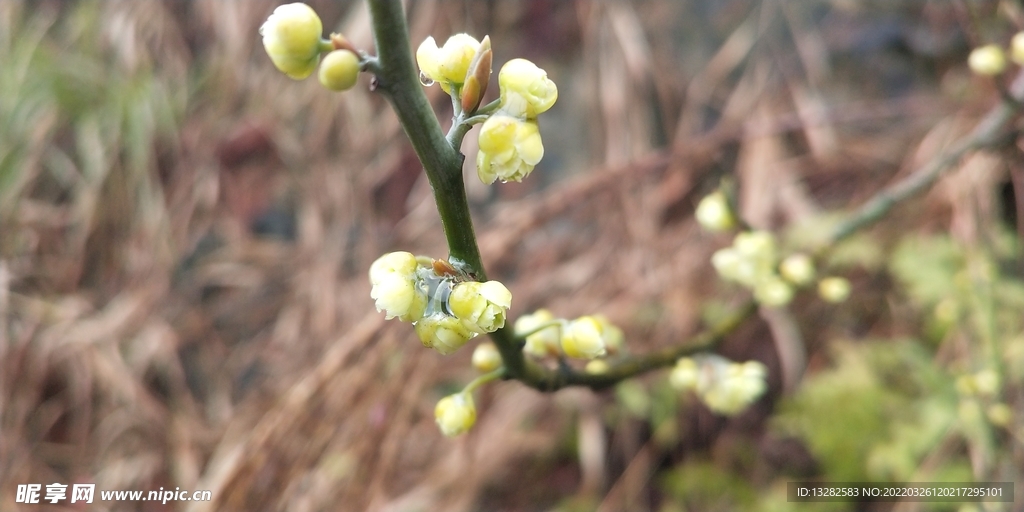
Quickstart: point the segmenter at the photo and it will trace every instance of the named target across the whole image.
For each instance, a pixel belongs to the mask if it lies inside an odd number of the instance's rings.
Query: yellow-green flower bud
[[[677,361],[670,373],[669,378],[669,382],[672,387],[680,391],[697,390],[699,386],[700,376],[700,369],[695,360],[691,358],[685,357],[677,360]]]
[[[507,312],[511,305],[512,294],[503,284],[497,281],[489,281],[484,283],[474,282],[462,282],[455,285],[448,300],[450,310],[457,317],[469,328],[479,333],[491,333],[504,326]]]
[[[514,181],[519,182],[530,174],[543,157],[544,150],[537,122],[525,121],[510,116],[498,114],[490,117],[483,123],[479,135],[479,151],[477,157],[477,169],[479,178],[486,184],[490,184],[499,179],[503,182]]]
[[[359,71],[359,57],[349,50],[335,50],[325,56],[320,66],[318,76],[320,83],[328,89],[335,91],[342,91],[350,89],[356,84]]]
[[[277,68],[293,79],[305,79],[315,70],[321,51],[322,22],[312,8],[302,3],[293,3],[278,6],[259,29],[267,53]]]
[[[848,299],[851,293],[851,285],[847,279],[840,277],[829,277],[821,280],[818,285],[819,296],[827,302],[836,303],[841,303]]]
[[[734,240],[733,247],[742,255],[750,258],[760,263],[766,263],[770,264],[775,258],[775,243],[773,235],[766,231],[751,231],[737,234]]]
[[[563,352],[570,357],[585,359],[592,359],[603,356],[607,353],[601,323],[591,316],[583,316],[569,323],[562,332],[561,345]]]
[[[377,311],[386,311],[386,319],[397,318],[403,321],[414,322],[423,315],[427,301],[426,293],[421,287],[416,275],[417,263],[415,256],[407,252],[392,252],[379,257],[370,267],[369,278],[372,285],[371,296],[375,301]]]
[[[961,375],[954,381],[955,385],[955,388],[959,394],[966,396],[971,396],[977,393],[977,389],[973,375]]]
[[[1003,73],[1006,67],[1006,58],[1002,48],[995,44],[991,44],[974,49],[969,56],[968,63],[971,70],[978,75],[987,76],[994,76]]]
[[[736,220],[731,210],[725,195],[722,191],[719,190],[703,198],[698,205],[695,214],[696,219],[703,228],[711,232],[721,232],[729,230],[736,226]]]
[[[998,393],[1000,386],[1000,379],[998,374],[992,369],[984,369],[974,375],[974,382],[975,388],[978,394],[984,396],[992,396]]]
[[[451,86],[462,86],[469,67],[481,43],[468,34],[460,33],[451,36],[442,47],[438,47],[433,37],[429,37],[417,48],[416,57],[421,73],[424,77],[439,84],[446,93],[451,94]]]
[[[601,314],[591,316],[597,321],[601,327],[602,339],[605,345],[608,355],[614,355],[618,353],[622,350],[624,343],[624,335],[621,329],[610,322],[607,317]]]
[[[476,420],[477,413],[472,397],[466,393],[459,393],[443,397],[435,406],[435,418],[439,428],[446,437],[454,437],[466,432],[473,426]]]
[[[423,317],[415,323],[415,330],[422,343],[426,347],[432,348],[442,355],[449,355],[466,344],[471,339],[477,335],[467,323],[443,313],[436,313]]]
[[[559,354],[560,334],[559,327],[552,325],[526,336],[523,352],[538,357],[553,356]],[[520,337],[535,330],[544,324],[554,321],[554,317],[547,309],[540,309],[531,314],[520,316],[516,321],[514,327],[515,334]]]
[[[774,275],[770,275],[760,279],[754,287],[754,298],[761,304],[772,307],[778,307],[786,305],[793,299],[794,291],[790,285],[780,278]]]
[[[599,359],[595,359],[588,362],[585,366],[584,371],[589,374],[596,375],[600,375],[604,374],[608,372],[610,368],[609,364],[605,360]]]
[[[1010,53],[1010,57],[1012,61],[1020,65],[1024,65],[1024,32],[1019,32],[1011,39]]]
[[[547,78],[546,72],[528,60],[519,58],[508,61],[501,69],[498,79],[500,91],[501,109],[510,115],[523,118],[534,119],[539,114],[550,109],[557,99],[557,88],[554,82]]]
[[[472,355],[472,363],[475,369],[482,373],[487,373],[498,369],[502,364],[502,358],[496,346],[491,341],[486,341],[477,345]]]
[[[1013,411],[1006,403],[997,403],[992,405],[987,409],[986,414],[990,422],[994,425],[1004,427],[1009,426],[1013,418]]]
[[[815,274],[815,270],[813,261],[810,256],[802,253],[794,253],[782,261],[779,270],[782,277],[792,284],[799,286],[804,286],[809,284],[814,280]]]
[[[762,363],[755,361],[749,361],[744,363],[733,363],[724,368],[724,372],[719,375],[714,384],[701,395],[702,400],[711,410],[721,414],[730,415],[736,414],[744,409],[764,393],[767,388],[766,380],[767,369]]]
[[[713,266],[722,278],[729,281],[733,281],[745,284],[753,284],[756,280],[757,275],[756,268],[751,260],[742,256],[733,248],[729,247],[718,250],[712,256],[711,261]]]

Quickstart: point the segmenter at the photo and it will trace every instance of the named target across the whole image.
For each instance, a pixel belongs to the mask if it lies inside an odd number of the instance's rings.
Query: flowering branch
[[[401,0],[368,0],[377,52],[376,58],[356,49],[340,33],[321,40],[322,23],[310,7],[298,3],[279,6],[261,28],[265,48],[278,69],[294,79],[304,79],[319,67],[318,79],[327,88],[340,91],[353,87],[359,71],[374,73],[374,88],[390,101],[423,166],[432,189],[449,249],[448,260],[438,260],[397,251],[378,257],[368,272],[378,312],[413,324],[422,343],[447,356],[480,334],[490,334],[495,343],[478,345],[473,365],[485,373],[460,392],[441,399],[434,412],[439,426],[446,435],[457,435],[471,428],[477,416],[472,394],[479,385],[500,378],[517,380],[540,391],[553,391],[573,385],[601,389],[661,367],[675,366],[669,382],[681,390],[693,390],[717,413],[736,414],[764,392],[766,368],[759,362],[731,363],[717,356],[686,357],[712,349],[756,312],[758,305],[781,307],[792,301],[795,289],[815,281],[813,257],[799,253],[780,260],[772,233],[751,230],[736,215],[728,187],[701,200],[695,215],[701,225],[716,232],[741,228],[731,247],[716,252],[711,262],[722,277],[749,288],[754,296],[714,325],[683,342],[640,356],[621,356],[622,332],[601,315],[584,316],[573,320],[557,319],[544,309],[520,317],[513,327],[505,321],[513,296],[501,282],[488,281],[475,236],[463,178],[462,142],[472,125],[482,123],[476,160],[478,175],[484,183],[519,181],[529,175],[544,154],[537,118],[557,101],[557,87],[538,66],[523,58],[506,61],[499,75],[500,99],[480,106],[490,78],[492,53],[488,36],[480,42],[467,34],[454,34],[440,49],[430,37],[415,51],[420,73],[415,68]],[[1024,100],[1024,70],[1004,93],[1004,98],[965,139],[897,183],[878,193],[839,224],[815,254],[822,257],[834,244],[886,215],[895,205],[923,191],[970,152],[1005,144],[1007,130]],[[448,134],[444,134],[421,86],[437,83],[452,98],[453,118]],[[819,293],[825,301],[842,302],[850,293],[847,280],[828,276],[818,282]],[[997,77],[1005,67],[990,49],[970,64],[976,72]],[[546,367],[523,353],[538,357],[558,356],[558,368]],[[591,360],[582,371],[565,362],[565,357]],[[1019,55],[1013,61],[1024,64],[1024,35]]]

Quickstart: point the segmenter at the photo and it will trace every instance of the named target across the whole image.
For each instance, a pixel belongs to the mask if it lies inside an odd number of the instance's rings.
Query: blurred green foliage
[[[188,97],[187,75],[169,64],[158,68],[143,41],[118,42],[114,23],[103,22],[105,3],[81,2],[61,13],[46,8],[22,12],[20,2],[7,5],[0,29],[0,155],[0,226],[16,222],[15,210],[27,201],[63,209],[72,246],[82,244],[89,232],[101,224],[112,228],[121,236],[142,227],[149,235],[162,229],[164,199],[155,166],[158,151],[173,149]],[[24,239],[10,239],[24,230],[3,229],[0,257],[25,256],[31,245]]]

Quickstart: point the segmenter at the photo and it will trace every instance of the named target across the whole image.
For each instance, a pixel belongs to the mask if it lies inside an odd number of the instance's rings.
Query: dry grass
[[[409,326],[381,320],[369,299],[365,272],[373,258],[389,249],[444,256],[443,239],[427,186],[393,114],[365,86],[341,95],[277,75],[263,54],[255,31],[275,2],[2,2],[0,6],[0,115],[0,481],[0,510],[15,510],[12,491],[18,483],[95,482],[98,489],[210,489],[215,501],[177,505],[178,510],[536,510],[574,496],[602,504],[600,510],[645,509],[658,503],[652,475],[667,461],[752,438],[759,459],[773,447],[761,428],[769,403],[730,423],[693,408],[679,418],[681,443],[666,450],[638,420],[604,421],[614,397],[570,389],[549,397],[502,382],[480,394],[480,424],[464,439],[444,440],[433,425],[432,408],[439,396],[470,378],[469,349],[446,359],[420,348]],[[493,276],[511,284],[515,316],[543,305],[565,317],[600,310],[625,329],[633,352],[672,343],[700,327],[708,297],[717,293],[707,257],[724,239],[701,234],[691,219],[694,202],[728,173],[740,180],[746,217],[753,225],[774,228],[800,222],[821,211],[858,202],[968,129],[993,92],[949,64],[964,55],[962,47],[938,48],[934,56],[871,51],[870,19],[833,7],[824,22],[784,2],[421,2],[411,4],[413,41],[458,30],[492,34],[498,64],[519,54],[534,59],[558,81],[561,97],[542,127],[548,154],[531,182],[487,189],[469,180],[484,257]],[[966,242],[999,211],[994,192],[1008,175],[1000,162],[968,161],[986,172],[953,176],[927,199],[903,210],[895,229],[945,228],[951,222]],[[824,309],[807,300],[796,316],[751,323],[722,348],[727,355],[762,359],[772,366],[773,394],[781,393],[780,363],[789,379],[803,371],[803,360],[779,361],[775,353],[800,340],[778,334],[799,321],[813,355],[836,326],[820,320]],[[364,4],[316,2],[328,26],[340,26],[358,46],[371,47]],[[879,288],[854,305],[842,327],[882,333],[894,328],[866,305],[885,291]],[[932,6],[919,28],[936,34],[957,23],[955,10]],[[92,509],[157,510],[133,504],[98,503]],[[878,76],[856,85],[847,77]],[[897,89],[913,78],[913,92]],[[441,111],[445,99],[431,91]]]

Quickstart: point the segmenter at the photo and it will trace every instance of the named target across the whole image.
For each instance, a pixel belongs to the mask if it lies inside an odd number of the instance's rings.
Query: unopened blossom
[[[477,169],[479,178],[486,184],[490,184],[497,180],[504,182],[512,181],[519,182],[530,174],[543,157],[544,150],[537,122],[525,121],[508,115],[496,114],[487,119],[483,124],[479,134],[479,151],[477,157]]]
[[[277,7],[259,29],[265,49],[275,66],[281,71],[293,79],[304,79],[313,73],[319,60],[321,49],[322,23],[315,11],[305,3],[291,3]]]

